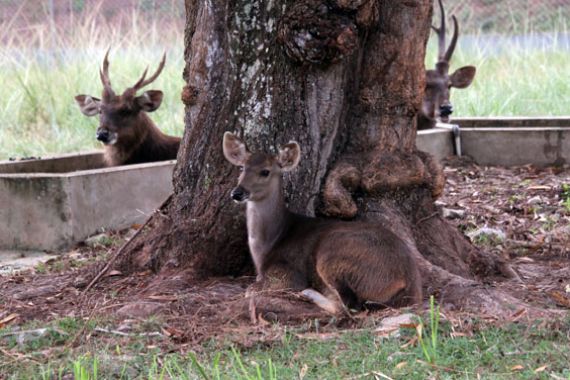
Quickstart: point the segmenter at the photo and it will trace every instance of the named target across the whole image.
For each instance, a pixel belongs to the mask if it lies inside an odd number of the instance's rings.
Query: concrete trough
[[[102,152],[67,155],[52,158],[12,162],[8,161],[0,162],[0,249],[11,250],[57,251],[68,248],[92,235],[107,229],[118,229],[142,222],[165,200],[172,191],[172,173],[176,161],[171,161],[107,168],[103,168]]]
[[[416,146],[418,150],[429,153],[439,160],[441,160],[455,153],[454,146],[454,136],[452,130],[448,128],[437,127],[432,129],[418,131],[416,139]]]
[[[456,118],[452,122],[460,126],[462,151],[464,155],[472,157],[478,164],[483,165],[515,166],[530,164],[541,166],[563,165],[570,164],[570,117],[534,118],[522,118],[506,117],[504,118]]]
[[[0,250],[60,251],[103,230],[123,228],[144,221],[167,197],[172,191],[172,172],[176,161],[169,161],[146,164],[103,168],[102,152],[65,155],[52,158],[12,162],[0,162]],[[570,117],[550,118],[455,118],[452,123],[459,125],[461,130],[460,138],[462,153],[471,156],[478,164],[510,166],[533,164],[542,166],[570,164]],[[442,159],[455,153],[455,140],[450,125],[440,125],[435,129],[417,132],[417,148]]]
[[[452,130],[453,125],[459,126],[460,132],[459,142],[462,155],[468,155],[481,165],[517,166],[531,164],[539,166],[565,165],[570,163],[570,117],[530,118],[506,117],[498,118],[456,118],[452,120],[452,124],[440,124],[434,129],[419,131],[416,140],[418,149],[430,153],[440,160],[456,153],[455,139]]]

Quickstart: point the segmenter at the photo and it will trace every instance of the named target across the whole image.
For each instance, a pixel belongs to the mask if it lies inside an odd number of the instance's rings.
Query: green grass
[[[82,115],[75,103],[74,96],[78,94],[87,94],[100,97],[102,88],[99,76],[99,68],[107,48],[111,46],[110,63],[111,80],[116,91],[121,92],[128,86],[132,86],[148,65],[154,71],[164,50],[167,54],[166,67],[158,79],[147,89],[161,89],[165,94],[162,106],[151,116],[162,130],[170,134],[181,135],[183,130],[183,106],[180,100],[180,93],[184,84],[182,79],[183,59],[183,27],[179,23],[151,22],[134,13],[121,23],[107,24],[97,17],[95,9],[93,14],[87,14],[70,26],[60,26],[52,36],[48,25],[32,25],[23,32],[20,28],[3,29],[0,33],[3,43],[0,47],[0,82],[2,86],[2,106],[0,112],[0,159],[16,156],[42,156],[56,153],[82,151],[100,148],[94,136],[98,121],[96,117],[89,118]]]
[[[423,354],[428,363],[432,364],[436,364],[438,351],[437,347],[438,345],[438,337],[440,313],[439,305],[435,307],[435,300],[433,295],[431,295],[429,301],[430,308],[429,311],[429,336],[425,330],[425,325],[423,321],[417,324],[416,329],[417,338]]]
[[[74,379],[258,379],[338,379],[357,378],[374,379],[379,373],[394,379],[477,379],[478,375],[483,379],[570,379],[570,319],[557,328],[546,328],[537,323],[531,326],[510,324],[505,327],[486,327],[461,336],[453,336],[453,330],[448,322],[440,322],[435,336],[428,328],[425,336],[437,338],[437,360],[432,363],[427,362],[421,345],[408,343],[418,336],[414,329],[402,329],[399,338],[382,338],[369,331],[340,332],[323,339],[308,339],[298,335],[294,329],[284,333],[278,341],[255,344],[247,348],[214,340],[206,343],[198,353],[173,345],[169,348],[168,340],[158,337],[122,337],[94,334],[94,327],[110,323],[103,321],[85,323],[82,319],[68,318],[46,325],[50,332],[30,343],[20,344],[15,337],[0,338],[0,379],[59,379],[72,374]],[[429,316],[423,325],[434,326]],[[152,323],[146,327],[154,332],[157,327]],[[73,341],[83,343],[74,348]],[[0,337],[9,330],[0,330]]]
[[[60,27],[52,37],[47,25],[36,26],[23,33],[16,29],[6,28],[0,35],[6,43],[0,45],[0,80],[2,84],[3,96],[0,114],[0,159],[27,156],[44,156],[57,153],[82,151],[101,148],[94,137],[98,119],[82,116],[72,97],[82,93],[99,96],[101,88],[98,72],[105,50],[111,45],[111,77],[114,87],[120,90],[134,83],[148,64],[154,70],[163,51],[167,50],[167,66],[152,88],[164,90],[165,97],[162,105],[152,116],[161,129],[170,134],[181,135],[183,130],[183,106],[180,100],[180,93],[184,83],[182,79],[183,59],[183,27],[179,25],[148,21],[134,13],[126,21],[116,25],[104,24],[94,15],[86,14],[70,28]],[[474,84],[469,89],[452,91],[452,99],[456,111],[454,116],[567,115],[570,101],[570,81],[566,80],[570,69],[568,52],[531,49],[515,49],[496,55],[489,55],[482,51],[467,54],[461,50],[461,39],[452,63],[452,70],[468,63],[477,66],[478,70]],[[432,67],[435,56],[435,46],[431,40],[426,63],[427,67]]]
[[[565,208],[568,213],[570,213],[570,184],[562,184],[561,191],[561,199]]]
[[[552,49],[520,48],[505,49],[501,52],[493,54],[480,50],[464,51],[461,47],[461,38],[460,36],[457,49],[452,59],[450,73],[463,65],[473,65],[477,67],[477,73],[471,86],[466,89],[452,89],[451,98],[455,111],[453,115],[457,117],[464,116],[563,116],[570,115],[568,105],[570,101],[570,82],[567,78],[570,71],[569,51]],[[432,68],[437,54],[433,38],[430,42],[426,60],[426,67]]]

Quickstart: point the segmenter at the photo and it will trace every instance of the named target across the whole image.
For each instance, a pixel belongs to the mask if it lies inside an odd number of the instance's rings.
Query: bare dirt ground
[[[529,304],[544,308],[570,308],[570,168],[537,168],[530,165],[516,168],[480,167],[463,158],[448,161],[445,171],[447,180],[446,190],[440,202],[448,219],[467,234],[476,245],[506,258],[520,277],[521,282],[511,281],[494,284]]]
[[[102,242],[77,247],[72,254],[51,261],[41,268],[0,278],[0,329],[4,325],[16,326],[32,320],[48,321],[66,317],[78,317],[86,319],[109,318],[113,327],[123,332],[129,330],[129,324],[151,316],[160,320],[160,333],[168,338],[168,343],[196,347],[205,340],[218,337],[247,346],[256,342],[277,339],[275,329],[268,328],[271,312],[252,324],[252,311],[248,302],[244,302],[244,291],[254,278],[218,278],[197,284],[181,271],[157,275],[147,272],[126,276],[112,268],[89,291],[84,289],[133,230],[109,233]],[[488,284],[501,289],[535,307],[564,312],[570,308],[570,168],[552,168],[540,169],[529,166],[506,169],[497,167],[480,167],[464,159],[455,159],[446,165],[447,188],[444,195],[438,202],[442,213],[480,247],[506,257],[520,277],[520,281],[508,281]],[[305,304],[307,310],[286,323],[299,325],[314,323],[318,317],[324,333],[328,329],[361,328],[375,326],[380,319],[398,311],[386,310],[376,312],[364,311],[345,318],[328,318],[295,295],[288,295],[299,304]],[[525,308],[514,311],[507,321],[491,315],[469,315],[470,320],[502,323],[527,319]],[[467,320],[461,310],[446,309],[445,300],[440,300],[448,319],[455,325],[462,325]],[[281,304],[275,304],[276,311],[283,311]]]

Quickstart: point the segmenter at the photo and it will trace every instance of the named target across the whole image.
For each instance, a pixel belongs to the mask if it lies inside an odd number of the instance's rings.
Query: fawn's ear
[[[468,87],[472,82],[476,73],[476,68],[473,66],[465,66],[456,70],[450,77],[451,82],[451,86],[457,88],[462,89]]]
[[[100,99],[86,95],[75,95],[75,100],[79,107],[82,113],[87,116],[94,116],[100,113],[100,103],[101,103]]]
[[[234,134],[230,132],[225,132],[223,138],[223,152],[226,159],[232,164],[236,166],[243,166],[251,154],[248,150],[244,142],[238,137]]]
[[[142,110],[148,112],[152,112],[159,108],[163,99],[163,92],[158,90],[148,90],[141,95],[135,98],[135,102],[140,106]]]
[[[292,141],[282,146],[279,150],[278,159],[278,163],[282,170],[283,171],[290,171],[297,167],[300,161],[300,147],[298,143],[294,141]]]

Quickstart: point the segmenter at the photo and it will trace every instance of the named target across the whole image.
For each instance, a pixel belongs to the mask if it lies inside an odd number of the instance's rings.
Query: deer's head
[[[102,99],[87,95],[77,95],[75,99],[83,114],[87,116],[99,115],[100,123],[96,133],[96,139],[107,145],[112,145],[120,141],[129,141],[141,132],[137,130],[147,124],[147,116],[143,113],[154,111],[159,108],[163,98],[163,91],[153,90],[147,90],[137,97],[137,92],[155,80],[164,68],[165,62],[165,54],[163,57],[155,73],[150,77],[146,78],[148,67],[143,73],[139,80],[133,86],[128,88],[121,94],[117,95],[111,86],[109,75],[109,62],[108,57],[109,51],[106,52],[100,74],[100,78],[103,85]]]
[[[473,66],[466,66],[458,69],[450,75],[449,72],[451,58],[455,49],[459,33],[457,19],[453,15],[454,31],[450,45],[446,51],[446,39],[445,12],[443,7],[442,0],[439,0],[439,6],[441,14],[441,23],[439,28],[432,26],[438,37],[438,59],[435,69],[426,71],[426,85],[421,112],[421,116],[426,119],[434,122],[438,118],[444,122],[448,121],[453,109],[450,99],[450,90],[452,87],[457,88],[467,88],[472,82],[477,69]]]
[[[231,196],[234,201],[241,203],[247,201],[260,202],[274,194],[281,191],[282,183],[282,173],[293,170],[299,164],[300,158],[300,145],[296,142],[292,141],[280,148],[278,154],[274,155],[260,152],[254,153],[249,152],[244,142],[237,136],[230,132],[225,132],[223,139],[223,150],[225,158],[232,164],[240,167],[241,173],[239,177],[238,184],[231,192]]]

